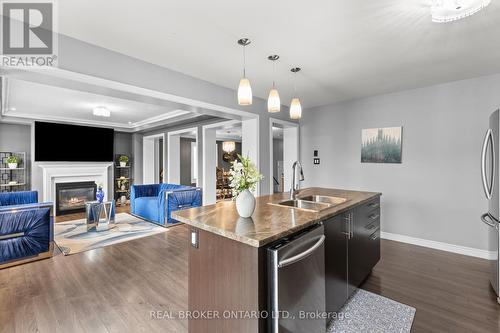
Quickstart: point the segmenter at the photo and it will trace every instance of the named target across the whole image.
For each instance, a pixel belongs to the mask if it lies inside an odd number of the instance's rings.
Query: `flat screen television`
[[[64,161],[67,162],[112,162],[114,149],[114,129],[62,124],[39,122],[35,122],[35,161],[42,162]]]

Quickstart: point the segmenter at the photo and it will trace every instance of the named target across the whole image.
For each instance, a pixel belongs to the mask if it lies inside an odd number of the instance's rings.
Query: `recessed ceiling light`
[[[93,109],[93,115],[103,117],[110,117],[110,110],[105,107],[97,107]]]
[[[442,23],[456,21],[472,15],[478,12],[490,4],[491,0],[433,0],[431,8],[432,22]]]

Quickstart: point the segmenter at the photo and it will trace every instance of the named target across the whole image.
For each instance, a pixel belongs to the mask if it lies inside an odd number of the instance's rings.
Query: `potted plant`
[[[253,213],[255,209],[255,198],[251,191],[255,190],[257,183],[261,181],[263,177],[259,172],[256,166],[249,158],[245,158],[238,154],[238,159],[232,162],[232,165],[230,171],[230,186],[233,192],[233,199],[236,198],[236,207],[239,215],[244,218],[250,217]]]
[[[119,157],[120,168],[121,167],[126,167],[128,162],[129,162],[129,157],[125,155],[123,155]]]
[[[21,160],[20,159],[18,156],[12,155],[7,158],[8,169],[16,169]]]

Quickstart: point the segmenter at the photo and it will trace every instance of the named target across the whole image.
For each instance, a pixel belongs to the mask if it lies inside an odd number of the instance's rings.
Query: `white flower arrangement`
[[[233,198],[237,198],[238,194],[246,190],[254,191],[258,182],[260,182],[263,178],[262,174],[260,174],[256,166],[248,157],[246,158],[238,154],[238,158],[231,163],[230,176],[229,178],[230,182],[229,186],[231,187],[233,194]]]

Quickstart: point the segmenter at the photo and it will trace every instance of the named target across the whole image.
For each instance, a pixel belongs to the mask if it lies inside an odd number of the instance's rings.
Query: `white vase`
[[[240,192],[236,199],[236,206],[238,213],[241,217],[246,218],[250,217],[253,213],[255,209],[256,201],[254,195],[247,189],[241,192]]]
[[[8,168],[12,169],[16,169],[18,165],[17,163],[8,163]]]
[[[126,167],[127,163],[128,162],[120,162],[120,167]]]
[[[121,196],[120,199],[121,205],[125,206],[123,205],[125,205],[127,200],[126,196]]]

